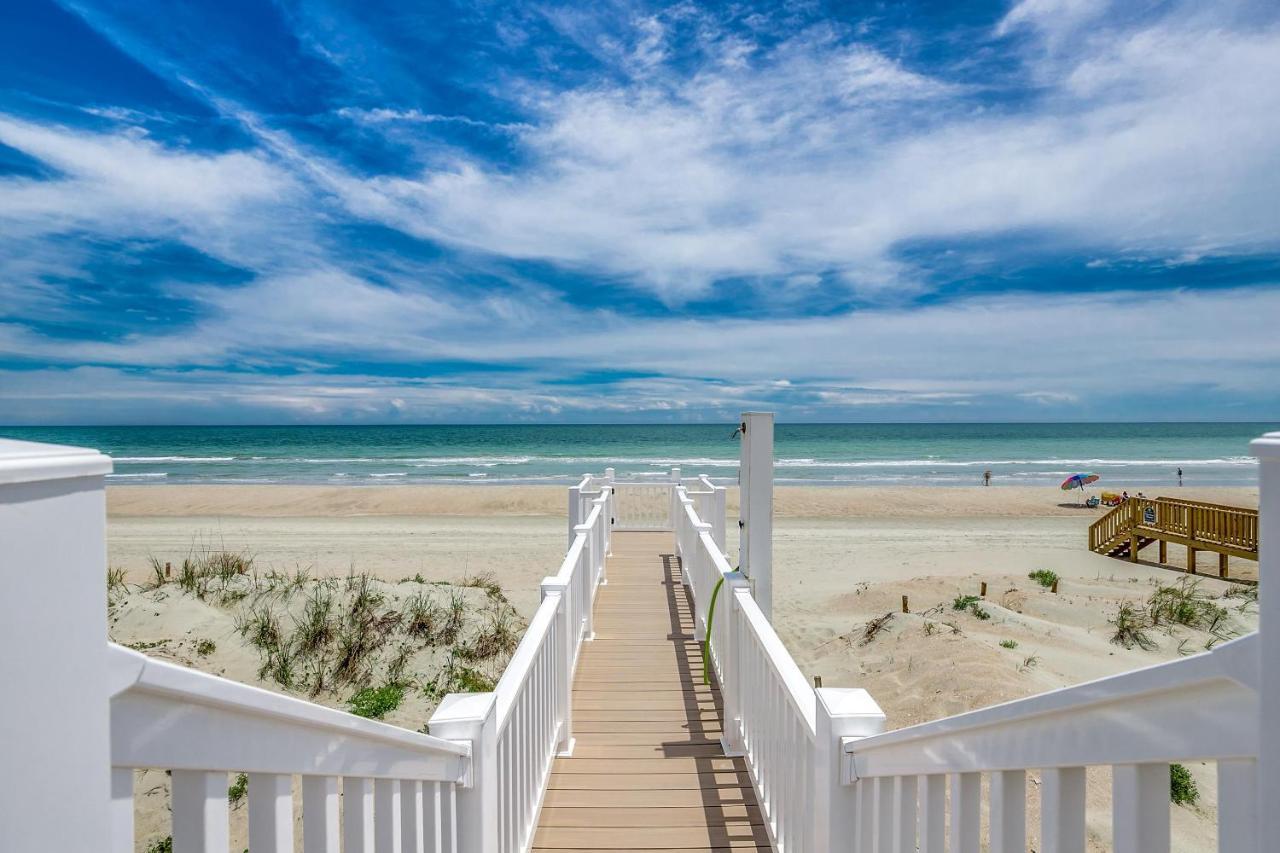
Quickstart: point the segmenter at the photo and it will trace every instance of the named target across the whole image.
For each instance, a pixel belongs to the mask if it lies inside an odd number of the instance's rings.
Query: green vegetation
[[[381,719],[400,705],[405,693],[405,687],[400,684],[387,684],[376,688],[371,687],[362,689],[352,696],[349,703],[351,713],[364,717],[375,719]]]
[[[1170,797],[1172,802],[1177,805],[1193,805],[1198,801],[1199,795],[1197,786],[1188,769],[1182,764],[1175,763],[1170,765],[1170,774],[1171,788]]]
[[[1226,609],[1214,603],[1200,588],[1200,581],[1183,578],[1173,585],[1157,587],[1148,602],[1148,615],[1153,627],[1180,625],[1219,634],[1227,615]]]
[[[1171,585],[1158,585],[1142,609],[1130,602],[1122,603],[1115,617],[1109,620],[1116,629],[1110,641],[1126,648],[1138,647],[1148,651],[1157,648],[1156,642],[1146,633],[1147,629],[1163,628],[1169,634],[1179,627],[1207,632],[1211,636],[1204,644],[1205,650],[1210,649],[1218,642],[1235,635],[1228,623],[1229,610],[1217,603],[1203,591],[1199,579],[1183,578]],[[1185,653],[1185,639],[1177,647],[1180,654]]]
[[[213,640],[205,638],[197,640],[195,647],[195,651],[199,656],[206,657],[212,654],[216,651],[216,644]]]
[[[248,779],[246,773],[240,773],[236,777],[233,783],[228,789],[227,795],[229,803],[233,805],[237,804],[245,798],[248,788]]]
[[[146,853],[173,853],[173,841],[171,836],[166,836],[165,838],[156,840],[147,845],[146,849]]]
[[[1040,569],[1029,573],[1028,577],[1040,585],[1045,588],[1052,588],[1060,579],[1056,573],[1048,569]]]
[[[1018,641],[1011,639],[1007,639],[1000,641],[999,645],[1003,648],[1012,650],[1018,648]]]
[[[1022,662],[1018,667],[1018,672],[1024,672],[1034,668],[1039,664],[1039,658],[1035,655],[1029,655],[1024,658]]]
[[[962,595],[956,597],[953,601],[952,606],[953,610],[960,611],[968,610],[977,618],[981,620],[989,620],[991,617],[990,613],[981,606],[982,599],[978,596],[974,595]]]
[[[1139,648],[1146,651],[1154,650],[1157,645],[1144,630],[1149,624],[1144,612],[1140,610],[1131,602],[1122,602],[1115,616],[1107,621],[1116,628],[1109,642],[1128,649]]]

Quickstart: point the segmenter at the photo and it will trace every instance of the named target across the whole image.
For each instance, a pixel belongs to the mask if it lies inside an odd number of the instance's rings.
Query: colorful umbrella
[[[1093,483],[1100,479],[1099,475],[1091,473],[1077,473],[1067,478],[1061,485],[1061,489],[1068,491],[1075,488],[1083,489],[1085,485]]]

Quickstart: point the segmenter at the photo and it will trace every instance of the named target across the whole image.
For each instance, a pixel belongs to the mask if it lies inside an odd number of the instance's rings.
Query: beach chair
[[[1099,506],[1101,502],[1097,496],[1092,496],[1086,500],[1086,506],[1091,508],[1095,508]]]

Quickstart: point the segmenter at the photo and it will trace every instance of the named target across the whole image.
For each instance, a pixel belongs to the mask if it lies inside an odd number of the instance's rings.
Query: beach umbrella
[[[1064,480],[1060,488],[1065,491],[1079,488],[1083,491],[1085,485],[1093,483],[1100,479],[1099,475],[1091,473],[1077,473]]]

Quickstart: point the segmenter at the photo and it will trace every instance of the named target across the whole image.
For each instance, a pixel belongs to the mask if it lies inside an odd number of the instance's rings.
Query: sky
[[[0,32],[0,424],[726,421],[742,410],[769,409],[787,421],[1266,420],[1280,417],[1280,6],[1230,0],[1018,0],[1011,2],[570,3],[206,0],[25,2],[8,5]]]

